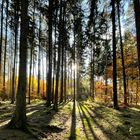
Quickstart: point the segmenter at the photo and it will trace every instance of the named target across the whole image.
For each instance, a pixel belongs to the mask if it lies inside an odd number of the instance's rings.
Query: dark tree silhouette
[[[16,108],[12,118],[8,125],[9,128],[13,128],[26,129],[26,119],[27,121],[26,114],[26,81],[27,71],[26,73],[27,65],[27,61],[26,63],[27,55],[27,45],[28,27],[28,0],[21,0],[21,27],[20,44],[20,58],[19,75],[18,88],[16,100]]]
[[[140,1],[138,0],[133,0],[134,4],[135,18],[136,27],[137,41],[137,47],[138,55],[139,69],[139,74],[140,72]]]
[[[116,70],[117,72],[116,67],[116,25],[115,14],[116,16],[115,11],[115,0],[113,0],[111,1],[112,7],[112,36],[113,34],[112,38],[113,52],[113,98],[114,108],[117,109],[118,109],[118,105],[117,92],[117,74]]]

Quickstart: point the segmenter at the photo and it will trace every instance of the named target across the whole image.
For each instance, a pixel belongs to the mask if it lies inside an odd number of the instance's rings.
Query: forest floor
[[[115,110],[110,107],[107,107],[101,104],[89,101],[79,101],[74,102],[70,101],[59,106],[59,110],[56,112],[51,108],[46,108],[43,101],[34,101],[31,105],[27,105],[27,112],[29,128],[33,134],[28,134],[18,130],[11,130],[3,128],[9,121],[12,115],[14,109],[14,105],[6,102],[0,103],[0,140],[57,140],[140,140],[140,109],[135,107],[124,109],[120,109],[119,111]]]

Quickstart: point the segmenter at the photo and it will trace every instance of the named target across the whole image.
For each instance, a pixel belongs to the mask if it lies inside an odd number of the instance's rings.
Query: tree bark
[[[39,45],[38,49],[39,47],[38,58],[38,86],[37,93],[39,97],[40,95],[40,67],[41,59],[40,61],[41,53],[40,55],[41,49],[41,27],[42,29],[41,24],[42,24],[41,21],[41,12],[40,10],[39,24]]]
[[[6,75],[6,61],[7,47],[7,40],[8,26],[8,12],[9,2],[10,1],[6,0],[6,22],[5,35],[5,43],[4,56],[4,65],[3,78],[3,91],[5,95],[6,93],[5,94],[6,91],[5,79],[6,77],[5,78]]]
[[[1,72],[2,66],[1,62],[2,64],[1,60],[2,62],[2,53],[3,39],[3,20],[4,16],[3,12],[4,6],[4,0],[2,0],[1,9],[1,24],[0,37],[0,77],[2,73]],[[1,78],[0,80],[1,82]]]
[[[47,101],[46,105],[49,106],[51,105],[51,101],[52,87],[52,18],[53,10],[52,12],[53,8],[52,10],[53,4],[53,0],[49,0],[49,10],[48,8],[49,12],[48,25],[49,30],[48,28],[49,34],[49,66],[48,77],[47,75],[48,80],[46,81],[48,81],[47,90]]]
[[[55,87],[55,83],[56,79],[55,81],[56,77],[56,51],[57,37],[57,19],[58,11],[57,4],[58,4],[55,0],[55,7],[56,7],[55,11],[56,9],[55,14],[55,27],[54,32],[55,36],[55,40],[53,52],[53,83],[52,96],[52,103],[54,103],[55,90],[54,85]]]
[[[11,103],[13,104],[15,100],[15,94],[16,84],[15,86],[16,82],[15,84],[16,80],[15,82],[15,76],[16,62],[17,54],[18,40],[18,32],[19,18],[19,12],[18,14],[19,10],[19,1],[16,1],[14,4],[14,9],[15,7],[14,11],[14,15],[15,27],[14,31],[15,33],[14,38],[15,36],[14,45],[15,45],[14,48],[14,62],[12,70],[12,90]]]
[[[138,64],[139,70],[139,74],[140,72],[140,1],[138,0],[133,0],[134,5],[135,17],[136,30],[137,38],[137,48],[138,56],[138,60],[139,66]]]
[[[122,64],[123,78],[124,95],[124,104],[127,105],[128,104],[127,101],[127,97],[126,84],[126,74],[125,69],[124,56],[123,46],[122,37],[121,25],[120,16],[120,4],[119,0],[117,0],[117,3],[118,17],[119,30],[120,42],[121,52]]]
[[[33,57],[32,59],[33,55],[33,51],[32,47],[34,46],[31,46],[30,55],[30,63],[29,76],[29,84],[28,97],[28,104],[30,104],[31,96],[31,79],[32,65],[32,61]]]
[[[57,63],[57,67],[56,71],[57,69],[56,76],[56,81],[55,94],[54,109],[57,110],[58,106],[58,93],[59,83],[60,69],[60,61],[61,57],[59,56],[61,56],[61,52],[62,38],[62,30],[61,32],[62,28],[62,0],[60,0],[60,8],[59,23],[59,37],[58,52],[58,58]]]
[[[118,109],[118,104],[117,89],[117,74],[116,59],[116,25],[115,20],[116,22],[115,17],[115,0],[112,0],[112,32],[113,36],[112,40],[113,48],[113,97],[114,109]]]
[[[61,35],[62,33],[62,41],[61,54],[61,87],[60,90],[61,88],[60,93],[60,103],[63,102],[63,98],[64,94],[63,96],[64,92],[64,41],[65,43],[64,36],[64,6],[62,12],[63,10],[62,14],[62,18],[63,16],[62,21],[62,30]]]
[[[12,118],[8,125],[9,128],[15,128],[22,129],[26,129],[26,122],[27,124],[26,117],[26,86],[27,82],[26,78],[27,74],[26,68],[27,70],[27,61],[26,63],[27,55],[27,45],[28,27],[28,0],[21,0],[21,27],[20,44],[20,51],[19,74],[18,88],[16,100],[16,108]]]

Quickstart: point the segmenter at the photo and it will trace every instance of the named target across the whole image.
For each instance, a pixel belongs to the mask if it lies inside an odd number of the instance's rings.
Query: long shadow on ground
[[[105,133],[103,128],[99,126],[97,122],[94,120],[97,116],[95,114],[91,114],[85,106],[81,103],[79,103],[79,112],[82,112],[79,114],[82,114],[81,119],[83,123],[83,125],[85,129],[85,131],[87,131],[86,137],[88,138],[86,139],[90,139],[92,138],[96,140],[101,140],[101,137],[103,137],[109,140],[109,139]]]
[[[87,104],[80,102],[79,104],[88,115],[92,118],[93,124],[97,125],[98,128],[104,133],[108,140],[117,139],[131,139],[136,140],[140,138],[140,124],[139,120],[140,116],[140,110],[135,108],[122,109],[119,111],[117,111],[111,108],[106,107],[102,105]]]
[[[65,129],[61,127],[63,126],[61,125],[65,125],[64,124],[68,118],[70,116],[66,116],[66,114],[60,111],[65,105],[69,103],[70,102],[65,102],[59,105],[61,106],[58,107],[58,111],[53,110],[53,108],[52,107],[48,108],[44,107],[46,106],[41,106],[41,107],[37,109],[39,110],[28,117],[29,118],[29,122],[28,122],[32,131],[40,138],[40,137],[43,138],[54,139],[53,137],[51,138],[51,134],[54,133],[55,133],[55,134],[57,138],[57,133],[59,133]],[[53,123],[52,121],[53,119]],[[56,118],[58,119],[55,119]]]
[[[103,125],[100,124],[100,122],[101,118],[103,117],[95,112],[91,112],[91,111],[88,107],[81,103],[79,103],[80,109],[81,109],[83,113],[87,115],[87,121],[91,122],[91,124],[89,124],[94,126],[93,130],[91,129],[93,131],[92,134],[94,134],[95,139],[100,139],[100,135],[103,135],[101,136],[107,139],[107,140],[111,140],[112,136],[113,137],[115,138],[115,134],[110,133],[110,131],[105,129],[103,126]],[[98,121],[96,120],[98,117]],[[95,131],[96,130],[98,131]]]
[[[76,138],[76,111],[75,100],[73,103],[72,115],[71,126],[71,130],[69,140],[75,140]]]
[[[64,103],[59,106],[59,110],[57,111],[53,110],[52,111],[52,107],[47,108],[43,103],[40,104],[27,106],[27,112],[28,122],[29,128],[33,134],[34,138],[30,136],[27,135],[26,137],[28,137],[28,140],[45,138],[47,139],[50,135],[48,134],[54,133],[56,134],[62,131],[64,129],[54,124],[50,124],[51,120],[55,117],[53,116],[58,116],[59,118],[59,115],[65,117],[61,120],[64,121],[61,123],[65,123],[68,118],[67,117],[69,116],[63,116],[66,114],[63,114],[63,115],[58,111],[64,108],[63,107],[69,102],[65,102],[67,103]],[[14,130],[0,129],[0,135],[2,134],[9,133],[9,138],[6,134],[3,138],[3,139],[8,140],[12,140],[12,138],[10,137],[16,137],[16,132],[18,132],[18,130]],[[9,109],[2,114],[3,115],[3,117],[5,112],[5,116],[3,119],[0,115],[1,119],[0,122],[5,122],[11,118],[13,112],[13,108],[10,113]],[[9,115],[7,118],[6,114],[8,110]],[[22,137],[22,139],[24,140],[24,139],[26,140],[27,138]],[[24,136],[22,135],[25,133],[21,132],[22,134],[20,135]],[[17,138],[13,139],[13,140],[17,140],[15,139]],[[54,139],[53,136],[52,139]]]

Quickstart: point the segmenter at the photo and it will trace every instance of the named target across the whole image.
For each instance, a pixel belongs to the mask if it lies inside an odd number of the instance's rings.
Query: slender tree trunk
[[[105,78],[105,104],[107,100],[108,87],[107,89],[108,86],[108,83],[107,78],[108,80],[107,75],[107,71],[106,69]]]
[[[28,104],[30,104],[31,96],[31,79],[32,65],[32,60],[33,52],[32,54],[33,50],[32,47],[34,46],[31,46],[30,55],[30,62],[29,75],[29,85],[28,98]]]
[[[14,60],[10,58],[13,58],[12,48],[10,48],[9,51],[9,56],[8,61],[9,67],[8,72],[9,70],[9,78],[8,78],[10,81],[9,87],[10,85],[9,90],[9,96],[11,100],[11,98],[12,94],[11,96],[12,90],[12,60]],[[12,47],[13,43],[13,37],[11,33],[10,39],[12,40],[10,44]]]
[[[93,99],[94,101],[95,95],[95,84],[94,75],[95,77],[94,72],[95,74],[94,67],[94,49],[93,44],[92,42],[91,49],[92,47],[91,54],[91,72],[90,76],[91,74],[90,79],[90,83],[91,81],[90,86],[90,95]]]
[[[64,43],[62,43],[61,52],[61,86],[60,90],[61,88],[60,93],[60,103],[64,102],[63,101],[63,93],[64,89],[63,91],[64,83],[64,65],[63,67],[64,63]],[[62,32],[62,36],[63,38],[63,30]],[[64,40],[62,39],[63,41],[61,42],[64,42]],[[63,22],[63,21],[62,20],[62,22]],[[63,25],[62,24],[62,26],[63,26]]]
[[[37,91],[38,97],[40,94],[40,58],[41,44],[41,23],[42,25],[41,20],[41,11],[40,11],[39,24],[39,46],[38,59],[38,87]]]
[[[122,63],[123,77],[123,81],[124,93],[124,104],[127,105],[128,104],[127,101],[127,97],[126,84],[126,76],[125,69],[124,56],[123,46],[122,37],[121,25],[120,16],[120,4],[119,0],[117,0],[117,4],[118,16],[119,32],[120,40],[121,51]]]
[[[62,41],[63,39],[62,44],[62,48],[61,63],[62,63],[61,70],[61,89],[60,98],[60,102],[63,102],[63,100],[65,96],[64,85],[65,87],[65,78],[64,80],[65,76],[65,74],[64,76],[65,72],[64,69],[65,71],[64,67],[66,59],[65,56],[65,51],[66,43],[67,37],[66,39],[67,34],[65,28],[66,24],[65,26],[65,19],[66,21],[65,16],[66,10],[65,12],[66,6],[66,2],[63,8],[62,19],[62,39],[63,37]]]
[[[58,105],[58,93],[59,83],[60,69],[60,61],[61,57],[59,56],[61,56],[61,52],[62,38],[62,0],[60,0],[60,7],[59,22],[59,37],[58,52],[58,58],[57,63],[57,67],[56,71],[57,69],[56,76],[56,83],[55,92],[55,96],[54,109],[56,109],[57,111]]]
[[[139,68],[139,74],[140,72],[140,1],[138,0],[133,0],[134,4],[135,18],[136,27],[137,41],[137,46],[138,58],[139,66],[138,64]]]
[[[53,57],[53,72],[52,85],[52,100],[51,98],[53,104],[54,102],[54,95],[55,89],[54,91],[55,81],[55,69],[56,65],[55,67],[56,63],[56,62],[55,58],[56,60],[55,56],[56,58],[55,52],[56,54],[55,50],[55,46],[54,48]]]
[[[71,82],[71,98],[74,99],[72,98],[73,92],[73,76],[72,65],[72,61],[71,64],[71,77],[70,75]]]
[[[15,20],[14,18],[15,22],[15,38],[14,42],[15,40],[14,45],[15,45],[14,48],[15,46],[14,51],[14,62],[12,72],[12,92],[11,103],[13,104],[15,100],[15,96],[16,90],[15,91],[16,87],[15,83],[16,85],[15,74],[16,64],[17,54],[18,40],[18,31],[19,19],[19,15],[18,10],[19,12],[19,6],[18,8],[19,4],[19,1],[18,1],[14,3],[15,7],[14,16]]]
[[[65,51],[64,56],[65,54],[64,59],[64,99],[66,103],[67,97],[66,93],[67,85],[67,81],[66,83],[67,77],[67,67],[66,69],[67,65],[67,59],[66,52],[66,48],[65,46]]]
[[[131,93],[130,100],[131,106],[133,103],[133,96],[134,92],[133,87],[133,79],[132,77],[131,86]]]
[[[128,92],[128,105],[130,102],[130,97],[129,84],[129,77],[126,77],[126,82],[128,89],[127,88]]]
[[[34,40],[35,28],[33,24],[33,32],[32,41],[31,45],[32,45],[30,48],[30,64],[29,68],[30,66],[29,71],[29,84],[28,97],[28,104],[30,104],[31,98],[31,83],[32,81],[31,80],[33,79],[32,72],[32,67],[33,63],[32,65],[33,60],[33,56],[34,44]],[[33,13],[33,21],[35,25],[35,0],[32,2],[34,2]],[[31,79],[31,77],[32,77],[32,78]]]
[[[33,54],[32,58],[33,56],[32,63],[33,74],[32,77],[32,94],[34,91],[34,81],[35,77],[34,79],[35,75],[35,67],[34,69],[35,63],[35,59],[34,61],[35,57],[34,59],[34,52]]]
[[[68,57],[67,62],[67,69],[68,67],[67,72],[67,90],[66,88],[67,94],[67,99],[69,99],[70,95],[71,81],[70,77],[71,73],[70,63],[69,58],[69,53],[68,51],[68,55],[67,59]]]
[[[106,63],[105,76],[105,104],[107,102],[107,98],[108,88],[107,89],[108,85],[108,81],[107,70],[108,59],[108,55],[107,57],[108,50],[106,49]],[[106,46],[107,48],[107,35],[106,37]]]
[[[92,67],[93,69],[92,64],[92,58],[93,54],[92,56],[93,51],[91,51],[91,57],[90,64],[91,62],[90,67],[90,71],[91,69],[90,74],[90,95],[92,98],[92,87],[93,81],[92,78],[93,80],[92,75]],[[91,45],[91,47],[92,47],[92,46]]]
[[[75,76],[76,72],[75,68],[74,69],[74,73],[73,71],[74,79],[73,78],[74,82],[73,84],[75,85],[73,85],[74,89],[74,96],[73,100],[75,103],[76,97],[76,80]],[[74,67],[75,67],[75,60],[74,62]]]
[[[113,37],[112,41],[113,47],[113,98],[114,108],[117,109],[118,109],[118,104],[117,89],[117,75],[116,60],[116,25],[115,20],[116,22],[115,17],[115,0],[112,0],[112,31]]]
[[[138,97],[139,89],[139,80],[138,82],[139,78],[136,83],[136,98],[135,102],[137,106],[138,101]]]
[[[48,77],[47,75],[48,79],[47,92],[47,101],[46,105],[49,106],[51,105],[51,101],[52,87],[52,18],[53,10],[52,12],[53,8],[53,0],[49,0],[49,10],[48,8],[49,12],[48,26],[49,30],[48,28],[49,32],[49,66]]]
[[[56,84],[55,91],[55,96],[54,109],[56,109],[57,111],[58,99],[58,94],[59,82],[60,68],[60,48],[61,46],[59,42],[58,52],[58,56],[57,65],[56,80]],[[60,36],[61,36],[61,35],[60,34]],[[59,41],[60,41],[60,40],[59,39]]]
[[[5,95],[6,93],[5,92],[6,88],[5,85],[6,87],[5,83],[6,73],[6,60],[7,46],[7,35],[8,31],[7,33],[8,29],[8,12],[9,2],[10,1],[6,0],[6,22],[5,35],[5,43],[4,56],[4,67],[3,80],[3,87],[4,91],[3,89]]]
[[[76,75],[75,77],[76,73],[76,56],[75,58],[76,50],[76,42],[75,44],[76,38],[75,27],[75,23],[74,26],[74,32],[73,30],[74,36],[74,100],[73,98],[75,104],[76,96]],[[74,23],[75,21],[75,14],[74,16]]]
[[[91,22],[93,25],[93,36],[95,36],[95,29],[96,31],[95,27],[96,21],[95,23],[96,18],[97,4],[97,0],[91,0],[90,14],[89,18]],[[92,58],[91,71],[92,71],[91,76],[91,83],[92,81],[91,85],[92,95],[91,95],[94,100],[95,96],[95,82],[94,78],[95,74],[94,67],[94,56],[95,58],[94,53],[94,49],[95,43],[96,42],[92,42],[92,50],[91,49],[92,54]],[[94,46],[93,44],[94,43]]]
[[[27,61],[26,63],[27,57],[27,45],[28,27],[28,0],[21,0],[21,27],[20,44],[20,51],[19,74],[18,89],[17,93],[16,108],[13,116],[9,124],[8,125],[9,128],[13,128],[26,129],[26,111],[26,88],[27,82],[26,78],[27,74]]]
[[[57,37],[57,21],[58,7],[57,9],[56,7],[55,15],[56,13],[55,22],[55,32],[54,30],[55,34],[55,40],[53,52],[53,84],[52,97],[52,102],[54,103],[55,87],[54,89],[55,84],[56,70],[56,51]],[[56,1],[55,6],[57,7],[57,3]]]
[[[0,37],[0,77],[2,73],[1,74],[2,66],[2,53],[3,39],[3,22],[4,16],[3,12],[4,6],[4,0],[2,0],[1,9],[1,24]],[[1,78],[0,80],[1,82]]]
[[[44,75],[45,71],[44,70],[44,66],[42,72],[43,82],[43,95],[42,95],[44,99],[45,95],[45,85],[44,84],[45,84],[44,80],[45,82]],[[44,52],[42,52],[42,67],[44,64]]]
[[[63,30],[64,36],[64,100],[66,103],[67,97],[66,92],[67,84],[66,79],[67,81],[67,67],[66,69],[67,65],[67,53],[66,49],[67,43],[67,38],[66,25],[66,8],[67,4],[66,0],[64,0],[65,4],[63,11],[63,22],[64,32]]]

